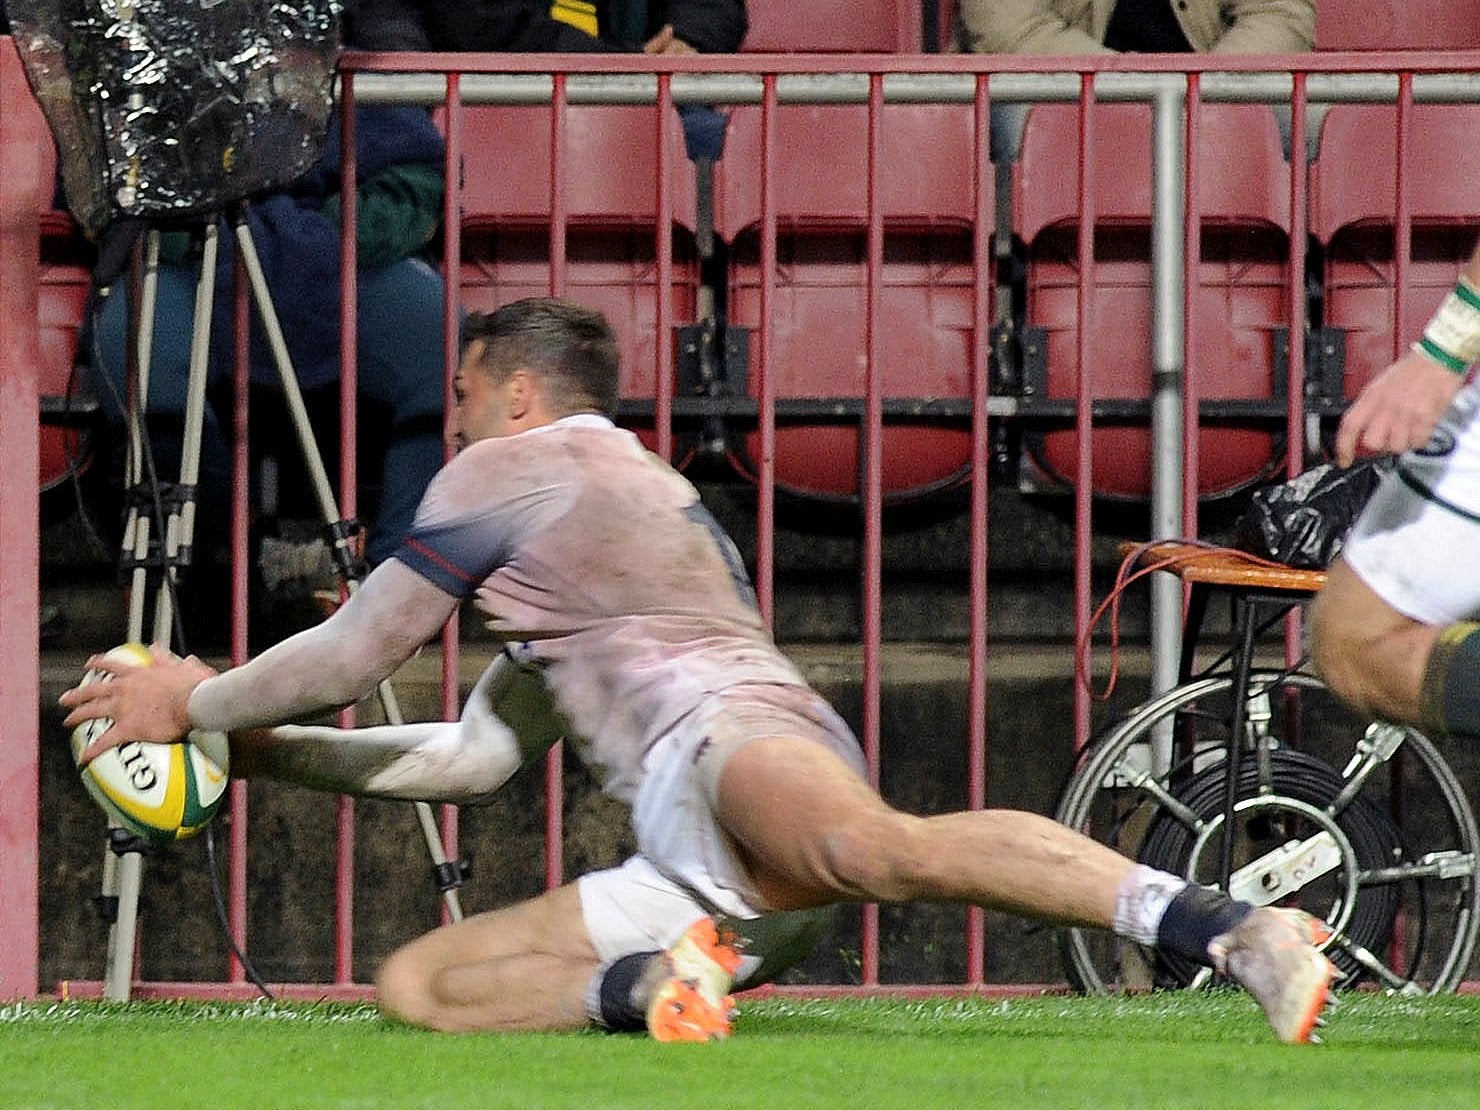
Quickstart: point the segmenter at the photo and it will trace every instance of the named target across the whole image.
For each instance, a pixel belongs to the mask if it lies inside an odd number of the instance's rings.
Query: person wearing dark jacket
[[[436,0],[347,0],[343,12],[345,40],[361,50],[381,52],[640,52],[652,55],[737,52],[749,27],[744,0],[477,0],[449,4]],[[725,115],[705,105],[682,105],[678,109],[690,158],[714,160],[722,156]]]
[[[443,278],[422,256],[441,220],[444,143],[425,109],[363,105],[356,110],[358,329],[357,381],[359,396],[387,407],[392,426],[382,458],[382,494],[365,553],[373,565],[398,546],[426,486],[444,458]],[[336,115],[315,168],[281,190],[252,200],[248,221],[299,382],[307,390],[338,382],[340,339],[340,139]],[[184,416],[198,260],[188,254],[188,236],[172,232],[164,237],[148,398],[163,475],[178,463],[179,437],[168,428]],[[95,333],[94,369],[112,379],[115,388],[98,390],[115,420],[126,374],[127,300],[121,285],[103,301]],[[233,368],[234,235],[222,225],[211,334],[210,381],[228,382]],[[230,464],[223,428],[207,405],[203,434],[198,520],[207,529],[220,525]],[[254,382],[276,386],[279,376],[254,313],[250,371]]]
[[[743,0],[595,0],[479,0],[451,4],[440,0],[348,0],[344,10],[345,39],[369,51],[502,52],[565,52],[727,53],[738,51],[749,25]]]

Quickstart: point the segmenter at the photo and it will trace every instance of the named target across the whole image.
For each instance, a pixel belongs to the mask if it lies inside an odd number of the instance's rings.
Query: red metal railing
[[[1184,203],[1181,346],[1187,363],[1200,348],[1193,299],[1199,282],[1201,189],[1196,158],[1209,73],[1293,74],[1287,326],[1295,338],[1304,333],[1307,206],[1306,110],[1312,78],[1397,73],[1394,299],[1398,338],[1412,329],[1402,301],[1412,224],[1407,159],[1415,74],[1480,73],[1480,53],[1443,54],[1065,58],[932,56],[753,56],[662,59],[616,56],[348,55],[342,67],[347,152],[355,98],[397,99],[395,87],[370,74],[445,73],[440,103],[447,142],[445,365],[449,380],[456,360],[463,221],[458,173],[467,144],[466,102],[489,95],[478,80],[497,75],[550,75],[549,293],[566,294],[572,160],[564,129],[571,105],[601,95],[599,78],[652,74],[655,91],[624,94],[653,107],[657,142],[653,173],[657,335],[667,337],[678,323],[668,294],[674,280],[675,167],[681,158],[667,123],[689,74],[737,80],[740,98],[760,105],[759,222],[759,341],[756,347],[756,587],[763,613],[771,620],[776,603],[776,443],[778,412],[786,406],[775,385],[778,245],[784,222],[776,201],[778,176],[787,172],[777,140],[777,115],[797,93],[787,77],[862,75],[862,91],[847,94],[866,107],[865,304],[866,363],[860,429],[862,707],[859,733],[875,783],[881,760],[884,456],[887,397],[881,329],[886,259],[882,150],[885,109],[898,78],[955,77],[965,82],[945,94],[916,90],[970,113],[975,190],[972,269],[969,413],[973,475],[970,500],[967,795],[971,807],[985,805],[987,781],[988,417],[1013,411],[993,385],[990,343],[992,315],[988,141],[991,74],[1068,74],[1076,79],[1081,132],[1073,161],[1081,203],[1076,235],[1078,320],[1092,320],[1099,183],[1093,156],[1102,74],[1186,75]],[[33,494],[20,483],[0,483],[0,518],[13,523],[0,534],[0,612],[13,663],[0,671],[0,720],[11,722],[0,748],[0,936],[0,998],[35,994],[39,924],[36,897],[36,667],[37,558]],[[35,470],[36,389],[26,367],[26,323],[34,318],[34,266],[39,186],[25,175],[35,124],[8,94],[0,108],[0,308],[0,462],[17,474]],[[1076,641],[1090,631],[1094,411],[1100,399],[1087,372],[1077,381],[1071,422],[1075,432],[1073,621]],[[358,991],[352,957],[354,807],[340,805],[333,989],[304,984],[284,991],[315,996]],[[964,933],[966,975],[958,987],[881,986],[876,907],[864,907],[860,989],[986,991],[984,915],[972,910]],[[239,940],[247,943],[246,796],[239,783],[234,790],[228,916]],[[656,390],[652,399],[657,451],[671,458],[677,418],[673,345],[661,339],[656,345]],[[560,755],[557,748],[547,760],[546,883],[563,882]],[[1289,343],[1284,434],[1292,446],[1306,441],[1304,345]],[[1199,456],[1196,420],[1190,420],[1181,439],[1185,468],[1180,494],[1182,527],[1197,532]],[[139,994],[196,991],[228,997],[251,993],[239,961],[231,958],[222,984],[139,984]],[[457,713],[458,637],[450,626],[443,640],[443,712]],[[354,352],[354,236],[345,236],[345,351]],[[1076,748],[1090,736],[1093,705],[1086,683],[1076,682],[1071,733]],[[245,659],[246,570],[239,568],[232,597],[237,619],[232,661]],[[1091,367],[1097,355],[1092,328],[1085,323],[1076,338],[1079,364]],[[355,390],[342,390],[343,443],[354,444]],[[239,552],[245,550],[246,489],[242,479],[233,506]],[[340,463],[346,515],[353,514],[353,450]],[[1180,381],[1185,412],[1196,414],[1202,399],[1192,373]],[[456,810],[444,809],[442,830],[449,855],[457,855]],[[345,215],[353,220],[354,166],[345,162]],[[237,428],[246,430],[245,389],[238,384]],[[1303,454],[1292,449],[1285,466],[1300,470]],[[345,382],[353,383],[353,357],[345,354]]]
[[[0,744],[0,883],[0,998],[24,997],[36,993],[39,946],[38,896],[39,782],[39,545],[36,490],[25,480],[0,482],[0,518],[8,522],[0,537],[0,630],[7,643],[7,665],[0,668],[0,718],[6,722]],[[36,332],[40,213],[50,185],[43,178],[42,140],[46,132],[39,107],[31,98],[11,42],[0,38],[0,473],[19,476],[39,474],[39,346]]]

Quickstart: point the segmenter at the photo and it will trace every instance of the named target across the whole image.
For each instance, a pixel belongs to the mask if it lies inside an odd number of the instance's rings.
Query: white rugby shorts
[[[1339,555],[1379,597],[1401,613],[1423,623],[1440,626],[1480,617],[1480,385],[1472,384],[1462,390],[1435,429],[1428,445],[1402,455],[1394,472],[1385,476],[1345,541]]]
[[[715,912],[743,922],[767,914],[727,836],[715,822],[711,803],[725,762],[744,744],[767,737],[794,736],[824,744],[863,774],[862,754],[850,730],[820,696],[808,688],[775,685],[736,688],[713,696],[682,720],[650,750],[645,761],[645,775],[632,810],[639,853],[620,866],[577,879],[586,929],[603,963],[632,952],[666,949],[697,918]],[[737,983],[743,983],[769,952],[748,950]]]

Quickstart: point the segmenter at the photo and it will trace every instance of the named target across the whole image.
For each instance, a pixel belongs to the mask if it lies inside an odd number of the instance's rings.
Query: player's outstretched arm
[[[133,739],[182,740],[192,727],[186,706],[190,692],[202,681],[218,673],[193,655],[182,659],[159,643],[149,647],[152,662],[130,663],[121,653],[112,652],[93,656],[86,661],[87,672],[108,676],[108,681],[85,681],[62,694],[58,702],[70,711],[63,722],[69,729],[96,718],[111,718],[114,723],[79,755],[79,766],[84,766],[104,751]]]
[[[64,722],[70,728],[90,719],[111,718],[114,724],[81,753],[78,765],[85,765],[102,752],[130,741],[174,742],[194,727],[227,732],[309,718],[354,702],[367,695],[439,631],[455,610],[458,601],[394,559],[380,566],[331,618],[278,644],[243,666],[218,674],[195,659],[178,660],[167,652],[157,653],[155,666],[137,668],[94,657],[88,665],[111,673],[112,680],[73,688],[58,699],[70,711]]]
[[[523,765],[540,757],[569,730],[539,672],[521,667],[503,654],[496,656],[473,687],[459,720],[346,729],[317,725],[283,725],[268,729],[233,732],[231,766],[238,777],[269,778],[339,793],[404,800],[468,804],[486,801]]]

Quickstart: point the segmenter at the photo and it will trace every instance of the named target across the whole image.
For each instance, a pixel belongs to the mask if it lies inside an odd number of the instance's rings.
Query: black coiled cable
[[[1339,795],[1346,784],[1334,767],[1308,753],[1280,748],[1269,753],[1273,809],[1278,810],[1278,798],[1289,798],[1324,811]],[[1350,842],[1357,867],[1364,870],[1392,866],[1403,854],[1401,833],[1389,815],[1369,799],[1359,795],[1333,820]],[[1401,895],[1400,885],[1391,883],[1361,887],[1343,934],[1370,951],[1381,952],[1391,937]],[[1187,874],[1197,832],[1164,808],[1151,820],[1137,857],[1141,863],[1177,874]],[[1172,794],[1205,822],[1222,818],[1226,801],[1226,762],[1221,762],[1198,771],[1175,773],[1169,779]],[[1157,952],[1158,986],[1185,987],[1199,971],[1199,965],[1183,957]],[[1261,786],[1259,767],[1249,758],[1240,765],[1238,797],[1243,800],[1257,795]],[[1245,827],[1245,834],[1260,841],[1283,841],[1283,834],[1266,820],[1268,811],[1260,811]],[[1334,944],[1328,954],[1350,981],[1363,970],[1349,952]],[[1292,811],[1292,816],[1308,824],[1308,818]]]

